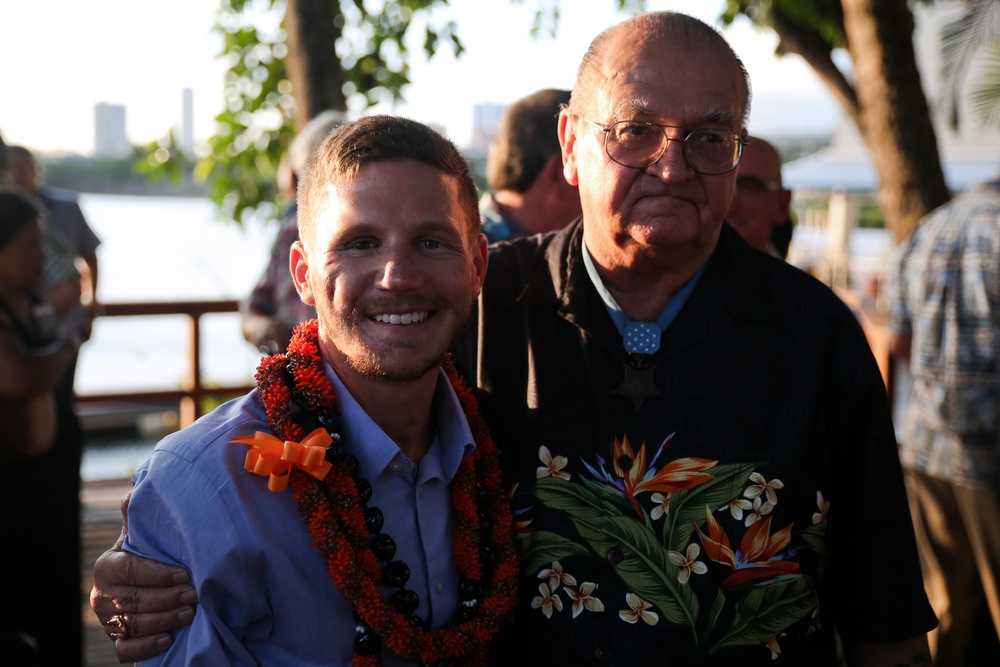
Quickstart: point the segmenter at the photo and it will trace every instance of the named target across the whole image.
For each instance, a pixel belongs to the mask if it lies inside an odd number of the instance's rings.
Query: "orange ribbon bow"
[[[291,469],[298,468],[320,480],[324,480],[332,465],[325,460],[326,449],[333,442],[328,433],[322,428],[317,428],[306,436],[302,442],[284,441],[269,433],[258,431],[252,436],[239,436],[230,441],[247,445],[252,448],[247,453],[244,466],[247,471],[264,476],[269,476],[268,487],[272,492],[280,492],[287,488]]]

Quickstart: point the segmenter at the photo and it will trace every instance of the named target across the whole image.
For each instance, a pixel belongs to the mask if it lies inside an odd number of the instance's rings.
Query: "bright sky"
[[[126,105],[126,130],[132,143],[142,144],[162,137],[181,122],[183,88],[193,89],[195,139],[202,142],[213,132],[213,118],[221,109],[224,66],[216,57],[221,50],[221,38],[210,31],[217,4],[211,0],[178,0],[154,6],[138,0],[13,0],[0,3],[0,24],[5,28],[0,50],[0,132],[7,141],[42,151],[93,152],[94,105],[100,102]],[[504,0],[452,0],[439,15],[453,18],[467,50],[459,59],[441,54],[428,63],[420,59],[412,65],[406,104],[382,111],[399,113],[442,126],[460,146],[469,143],[474,103],[506,103],[545,87],[571,88],[578,63],[590,41],[604,28],[625,18],[614,11],[616,0],[562,0],[562,16],[557,38],[529,36],[535,2]],[[840,110],[809,67],[797,57],[774,58],[774,35],[742,21],[724,33],[748,68],[755,93],[750,131],[762,135],[832,131],[840,119]],[[647,0],[647,8],[681,10],[714,24],[724,0]]]

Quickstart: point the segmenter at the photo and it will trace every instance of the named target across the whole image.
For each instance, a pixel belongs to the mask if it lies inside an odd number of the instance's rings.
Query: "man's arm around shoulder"
[[[129,663],[149,658],[165,651],[173,642],[171,632],[190,623],[194,617],[197,595],[184,568],[165,564],[126,552],[121,549],[128,531],[127,510],[130,495],[122,500],[123,529],[118,541],[99,557],[94,566],[94,586],[89,600],[107,635],[118,630],[117,626],[110,623],[112,617],[121,613],[127,632],[126,637],[116,641],[116,654],[120,663]]]

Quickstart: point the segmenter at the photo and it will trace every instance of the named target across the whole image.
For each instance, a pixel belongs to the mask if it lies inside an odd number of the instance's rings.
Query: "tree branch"
[[[855,89],[851,83],[837,66],[831,56],[831,47],[817,32],[797,25],[775,6],[767,18],[768,24],[779,37],[781,48],[790,53],[794,53],[802,57],[826,85],[845,112],[857,126],[860,116]]]

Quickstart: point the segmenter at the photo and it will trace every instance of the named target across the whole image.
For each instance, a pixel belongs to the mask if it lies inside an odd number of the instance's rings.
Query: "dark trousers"
[[[15,662],[7,662],[8,658],[0,658],[3,664],[50,667],[77,667],[83,665],[80,506],[80,464],[82,455],[83,435],[74,407],[72,384],[74,368],[69,368],[66,381],[56,391],[58,418],[56,441],[51,450],[36,458],[4,463],[0,488],[0,530],[5,544],[0,550],[0,570],[4,577],[4,600],[0,608],[0,656],[22,656]]]

